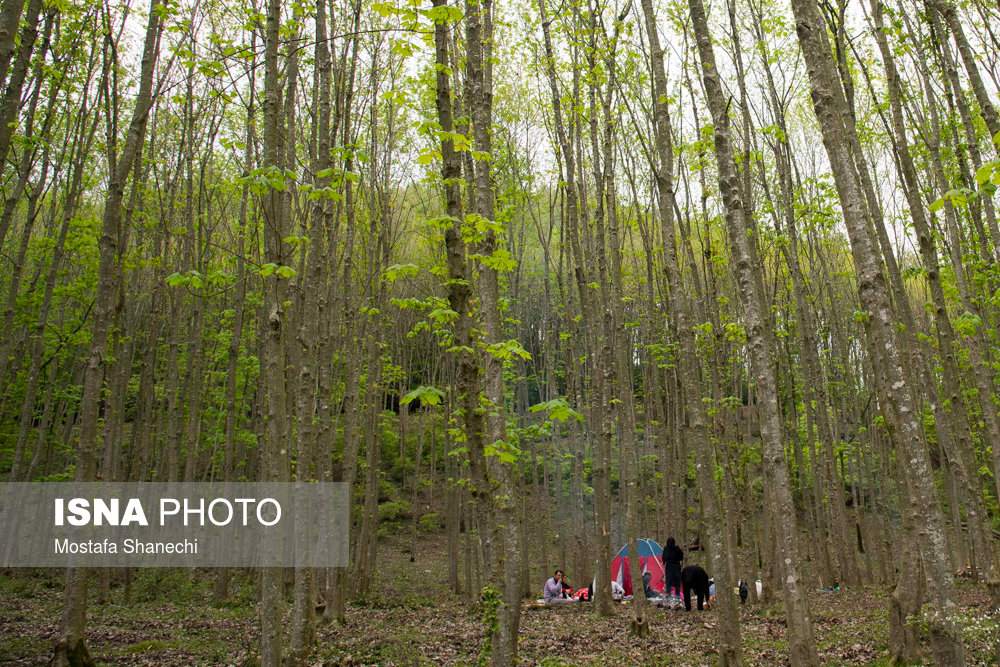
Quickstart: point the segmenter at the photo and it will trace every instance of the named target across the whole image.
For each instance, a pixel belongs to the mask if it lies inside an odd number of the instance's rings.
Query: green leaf
[[[458,317],[458,313],[449,308],[442,307],[435,309],[429,313],[429,317],[435,320],[441,324],[447,324],[449,323]]]
[[[408,393],[401,399],[401,404],[408,404],[414,400],[419,399],[421,403],[433,406],[440,404],[442,399],[445,397],[445,393],[439,389],[433,386],[424,386],[422,385]]]
[[[419,271],[419,267],[411,263],[406,264],[396,264],[391,266],[386,269],[383,275],[383,281],[390,283],[395,282],[398,278],[411,276],[417,274]]]
[[[947,191],[943,196],[943,198],[950,200],[953,205],[964,205],[968,203],[970,196],[974,195],[973,191],[967,188],[957,188]]]
[[[446,228],[450,227],[455,223],[461,221],[453,216],[446,215],[430,218],[427,221],[427,225],[438,228]]]
[[[464,17],[463,13],[459,8],[446,5],[442,5],[434,8],[421,11],[425,16],[438,24],[453,23],[459,21]]]
[[[524,360],[530,360],[531,356],[519,343],[517,340],[512,339],[503,342],[491,344],[487,347],[487,351],[495,358],[502,361],[509,359],[513,356],[517,356]]]
[[[968,311],[966,311],[954,320],[954,328],[966,337],[975,336],[977,328],[982,326],[982,321],[980,317]]]
[[[486,445],[483,450],[484,455],[488,457],[493,456],[497,457],[500,462],[506,464],[511,464],[516,462],[522,452],[518,447],[504,440],[498,440],[493,443]]]
[[[559,397],[529,407],[530,412],[548,412],[548,419],[563,422],[570,418],[573,418],[580,422],[584,421],[583,415],[577,412],[570,407],[568,401],[563,397]]]
[[[981,186],[990,181],[995,164],[991,162],[982,165],[976,172],[976,180],[977,186]]]
[[[475,213],[466,214],[465,223],[472,226],[476,232],[483,234],[490,233],[501,235],[505,232],[503,224],[498,222],[489,220]]]
[[[428,304],[421,300],[410,297],[411,298],[397,299],[391,299],[389,303],[402,309],[419,310],[423,310],[427,308]]]
[[[472,254],[470,258],[478,259],[485,266],[498,272],[508,272],[514,269],[517,265],[516,260],[512,259],[509,252],[505,249],[496,249],[492,255]]]

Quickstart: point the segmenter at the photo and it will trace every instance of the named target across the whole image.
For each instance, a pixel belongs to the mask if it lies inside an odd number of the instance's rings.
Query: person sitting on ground
[[[644,590],[645,596],[648,599],[656,597],[659,597],[659,593],[653,589],[651,585],[652,579],[652,573],[647,571],[642,576]]]
[[[571,602],[575,602],[575,599],[564,597],[563,584],[565,576],[563,570],[556,570],[553,577],[545,582],[543,597],[546,604],[555,604]]]
[[[671,537],[667,541],[667,545],[664,549],[662,557],[665,574],[664,573],[665,586],[664,591],[665,595],[673,597],[680,597],[681,593],[681,567],[684,557],[684,552],[676,543],[675,538]]]

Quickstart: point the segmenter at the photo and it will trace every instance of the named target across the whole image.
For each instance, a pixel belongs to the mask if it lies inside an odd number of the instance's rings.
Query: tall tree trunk
[[[276,271],[265,279],[261,331],[263,340],[262,379],[266,388],[266,405],[260,475],[261,481],[274,482],[285,480],[288,456],[285,444],[287,411],[285,361],[285,317],[286,285]],[[286,157],[282,138],[286,130],[282,117],[282,107],[279,64],[279,53],[282,0],[267,0],[264,39],[264,70],[263,127],[264,165],[268,170],[284,172]],[[274,567],[263,567],[261,574],[260,628],[261,667],[281,667],[283,638],[282,621],[284,606],[282,592],[283,569]],[[284,198],[280,189],[270,188],[262,196],[262,206],[264,230],[264,261],[280,266],[285,265],[283,247],[286,228]]]

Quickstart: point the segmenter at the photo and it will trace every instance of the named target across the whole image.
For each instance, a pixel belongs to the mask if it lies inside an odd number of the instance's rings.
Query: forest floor
[[[444,537],[438,534],[421,540],[415,564],[400,541],[388,540],[381,546],[375,590],[366,602],[349,606],[347,628],[321,627],[311,665],[475,665],[481,648],[482,627],[477,608],[448,592]],[[108,604],[92,603],[87,637],[90,651],[99,664],[139,666],[233,665],[240,667],[256,664],[254,590],[248,581],[233,581],[234,597],[224,606],[213,605],[211,571],[144,570],[135,575],[130,603],[124,601],[124,588],[112,587]],[[522,617],[520,651],[522,665],[713,665],[716,618],[714,612],[650,610],[651,637],[640,641],[628,636],[630,606],[616,604],[611,618],[595,619],[588,604],[549,608],[526,608]],[[0,575],[0,665],[46,665],[61,612],[61,573],[54,570]],[[821,661],[830,665],[887,664],[888,628],[886,591],[813,593],[810,600]],[[787,663],[782,604],[748,605],[740,609],[744,653],[748,666]],[[1000,633],[1000,617],[988,613],[988,597],[982,589],[960,581],[960,600],[970,664],[994,664]]]

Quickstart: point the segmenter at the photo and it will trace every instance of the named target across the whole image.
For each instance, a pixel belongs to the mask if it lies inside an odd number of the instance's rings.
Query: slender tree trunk
[[[264,282],[265,302],[262,312],[261,335],[263,340],[262,379],[266,388],[265,414],[260,476],[263,481],[274,482],[285,480],[287,467],[286,433],[285,315],[286,289],[281,278],[276,271]],[[285,128],[281,115],[282,106],[279,67],[280,28],[282,0],[267,0],[264,42],[264,71],[263,125],[264,163],[269,170],[284,170],[286,158],[282,140]],[[282,621],[284,605],[282,593],[283,569],[265,566],[262,570],[260,613],[261,633],[261,667],[281,667],[283,638]],[[264,232],[264,260],[280,266],[285,265],[282,239],[286,236],[285,209],[281,190],[270,188],[262,197]]]

